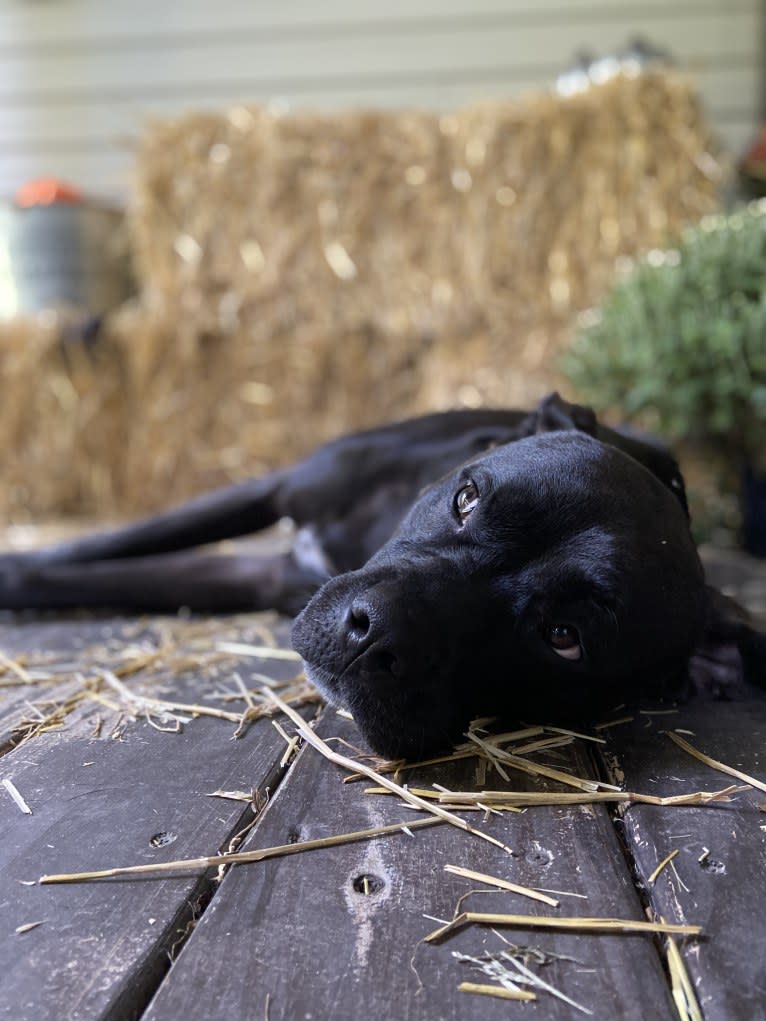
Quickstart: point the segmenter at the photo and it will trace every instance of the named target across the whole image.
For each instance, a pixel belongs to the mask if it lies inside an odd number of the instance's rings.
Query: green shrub
[[[612,288],[598,312],[587,317],[564,359],[563,368],[581,396],[598,409],[610,411],[623,420],[636,419],[670,439],[701,441],[739,459],[762,461],[766,450],[766,203],[755,203],[728,216],[709,217],[685,233],[677,250],[651,253]]]

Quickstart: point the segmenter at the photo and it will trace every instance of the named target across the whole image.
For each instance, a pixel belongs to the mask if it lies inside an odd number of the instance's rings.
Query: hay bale
[[[723,171],[690,83],[654,70],[633,78],[622,76],[570,99],[545,94],[514,102],[484,104],[449,115],[409,112],[275,115],[267,109],[239,107],[221,114],[194,114],[150,127],[139,150],[130,232],[142,298],[110,319],[97,365],[63,366],[47,332],[30,342],[26,326],[0,330],[0,365],[12,361],[18,407],[0,410],[1,434],[13,434],[18,462],[29,461],[0,498],[9,514],[145,512],[209,486],[284,463],[338,432],[418,411],[458,404],[528,404],[559,381],[554,363],[577,313],[597,300],[621,258],[667,242],[683,224],[714,208]]]
[[[530,401],[558,379],[551,360],[564,342],[575,314],[598,299],[620,258],[668,242],[681,226],[715,207],[723,170],[691,82],[655,69],[634,77],[621,76],[577,96],[535,95],[519,101],[486,103],[445,116],[415,112],[278,115],[265,109],[239,107],[219,115],[193,115],[153,126],[141,147],[132,230],[140,275],[156,309],[184,309],[181,328],[234,339],[227,350],[240,352],[240,341],[261,347],[261,382],[273,387],[292,427],[295,406],[307,410],[306,444],[315,439],[315,391],[331,387],[339,410],[324,421],[330,433],[412,410],[462,403]],[[352,354],[357,333],[369,335],[365,358],[379,363],[360,402],[349,391],[367,387],[365,368]]]
[[[78,343],[67,344],[63,339],[71,320],[68,316],[43,315],[38,318],[0,323],[0,376],[3,380],[3,399],[0,403],[0,432],[3,447],[0,504],[6,523],[12,524],[50,515],[99,515],[115,506],[114,481],[117,454],[125,440],[126,419],[115,352],[105,347],[89,352]]]

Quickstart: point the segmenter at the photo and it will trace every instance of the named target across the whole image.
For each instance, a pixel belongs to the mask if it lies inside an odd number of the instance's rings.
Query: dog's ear
[[[766,688],[766,634],[755,628],[746,611],[734,601],[712,587],[708,587],[704,621],[700,637],[689,660],[689,679],[692,691],[708,697],[727,699],[745,696],[748,687]]]
[[[677,462],[666,446],[653,438],[624,428],[612,429],[599,423],[596,414],[591,408],[567,402],[557,392],[553,392],[540,401],[537,407],[529,416],[527,424],[530,433],[539,433],[574,430],[583,432],[623,451],[643,465],[668,487],[679,502],[688,518],[689,512],[684,481]]]
[[[534,413],[535,425],[535,433],[541,433],[557,431],[576,430],[595,436],[598,426],[595,413],[591,408],[567,402],[556,392],[552,392],[540,401]]]

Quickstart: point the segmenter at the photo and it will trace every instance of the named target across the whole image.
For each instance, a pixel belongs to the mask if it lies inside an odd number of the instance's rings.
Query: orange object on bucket
[[[82,200],[82,195],[77,188],[53,177],[42,177],[30,181],[21,186],[16,193],[15,201],[18,206],[27,207],[42,205],[51,205],[56,203],[79,204]]]

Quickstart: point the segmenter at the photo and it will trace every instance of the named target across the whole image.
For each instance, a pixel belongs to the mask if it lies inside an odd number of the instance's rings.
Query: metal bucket
[[[98,316],[117,306],[134,292],[122,211],[91,204],[58,202],[26,208],[10,203],[0,204],[0,319],[61,307],[74,308]]]

